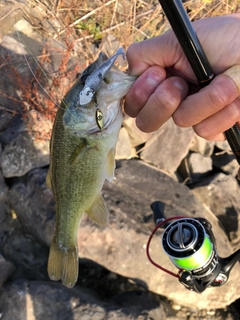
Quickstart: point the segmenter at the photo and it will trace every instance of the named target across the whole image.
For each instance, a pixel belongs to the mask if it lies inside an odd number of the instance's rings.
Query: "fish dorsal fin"
[[[108,224],[109,214],[108,209],[106,203],[101,194],[99,194],[99,195],[96,199],[92,205],[86,212],[91,218],[101,226],[105,226]]]
[[[70,164],[73,165],[77,164],[79,162],[86,152],[87,151],[92,147],[90,146],[85,138],[82,138],[81,137],[80,142],[75,148],[71,154],[69,160]]]
[[[108,154],[107,161],[106,166],[107,164],[106,171],[106,179],[110,182],[114,179],[115,171],[115,150],[113,149],[111,149]]]

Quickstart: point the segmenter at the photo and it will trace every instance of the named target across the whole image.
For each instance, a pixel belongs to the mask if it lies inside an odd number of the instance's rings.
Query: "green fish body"
[[[127,93],[135,79],[118,70],[110,70],[106,75],[95,95],[94,99],[85,105],[79,105],[79,95],[84,87],[84,79],[91,76],[95,70],[98,70],[106,59],[106,55],[100,54],[99,58],[87,68],[66,95],[59,108],[55,119],[50,146],[50,166],[47,178],[47,184],[52,191],[56,202],[56,228],[50,249],[48,265],[49,277],[53,280],[61,280],[66,287],[73,287],[78,277],[78,258],[77,233],[82,216],[85,212],[100,225],[105,226],[108,222],[108,210],[105,202],[101,194],[102,187],[106,178],[110,181],[114,178],[115,163],[114,154],[122,119],[122,113],[120,103],[121,98]]]

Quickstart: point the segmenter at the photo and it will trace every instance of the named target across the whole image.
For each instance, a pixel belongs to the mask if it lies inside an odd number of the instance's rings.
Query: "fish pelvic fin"
[[[62,280],[63,285],[69,288],[74,286],[78,278],[78,249],[77,245],[70,247],[63,247],[58,245],[54,236],[50,249],[49,257],[48,262],[48,274],[51,280],[57,281]]]
[[[93,220],[101,226],[105,226],[108,224],[109,216],[109,212],[106,203],[101,194],[99,194],[99,195],[96,199],[93,204],[86,212],[90,217]]]

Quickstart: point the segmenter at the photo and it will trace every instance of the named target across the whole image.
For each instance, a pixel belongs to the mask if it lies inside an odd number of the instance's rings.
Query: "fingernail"
[[[187,87],[185,81],[178,78],[172,78],[172,82],[174,86],[175,86],[183,91],[186,91]]]
[[[162,77],[158,74],[153,72],[149,72],[147,75],[146,80],[147,84],[148,84],[153,87],[157,87],[162,81]]]

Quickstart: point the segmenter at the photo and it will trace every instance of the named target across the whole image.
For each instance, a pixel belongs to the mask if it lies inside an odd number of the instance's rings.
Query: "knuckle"
[[[210,104],[209,104],[213,110],[213,111],[217,111],[221,109],[230,103],[232,98],[232,92],[231,87],[226,85],[226,83],[223,84],[223,82],[218,81],[214,83],[212,83],[211,89],[209,92],[209,96]]]
[[[134,104],[137,104],[143,106],[147,101],[149,97],[148,93],[144,90],[136,86],[134,86],[131,90],[131,99]]]
[[[239,121],[240,119],[240,97],[238,97],[230,106],[229,120],[231,123],[235,123]]]
[[[208,126],[199,125],[195,125],[197,126],[193,126],[194,131],[198,136],[207,140],[210,140],[212,135],[211,132],[211,128],[206,127]]]
[[[176,110],[178,111],[174,112],[172,117],[175,124],[180,127],[185,127],[189,126],[189,123],[188,114],[186,114],[185,109],[180,107]]]
[[[126,52],[126,56],[128,60],[129,59],[135,54],[136,50],[136,43],[132,43],[134,44],[131,44],[128,48]]]
[[[154,99],[155,97],[155,102],[158,106],[159,104],[163,110],[171,111],[172,109],[172,113],[176,108],[179,104],[179,94],[173,90],[171,91],[166,89],[161,91],[156,90],[155,92]]]

